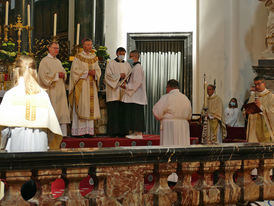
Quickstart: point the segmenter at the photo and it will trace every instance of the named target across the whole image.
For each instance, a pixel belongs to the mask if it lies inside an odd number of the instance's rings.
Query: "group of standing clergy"
[[[48,48],[49,52],[47,56],[42,59],[39,66],[38,76],[40,85],[45,88],[48,93],[62,130],[63,136],[67,136],[67,125],[72,121],[71,130],[71,134],[76,136],[83,135],[94,135],[94,120],[100,118],[100,114],[98,96],[97,87],[98,87],[101,74],[101,70],[98,64],[98,59],[95,54],[95,52],[92,48],[92,41],[86,38],[83,42],[83,51],[75,56],[71,69],[69,85],[69,91],[68,102],[67,99],[65,85],[65,81],[67,77],[66,73],[59,59],[56,58],[59,52],[59,44],[55,42],[50,43]]]
[[[83,42],[83,51],[77,54],[73,61],[70,74],[68,102],[66,96],[65,81],[67,77],[64,69],[60,61],[56,57],[59,52],[59,46],[57,42],[50,43],[48,55],[43,58],[39,66],[39,84],[46,89],[48,93],[62,130],[63,136],[67,136],[67,124],[71,123],[71,132],[72,136],[94,135],[94,120],[100,119],[100,112],[98,96],[98,90],[101,74],[101,70],[98,64],[98,59],[92,47],[92,40],[86,38]],[[106,96],[108,120],[107,127],[107,134],[114,137],[142,138],[142,134],[145,130],[144,107],[147,103],[146,89],[144,72],[139,59],[140,53],[135,50],[130,52],[128,61],[124,61],[126,52],[123,47],[119,47],[116,51],[116,58],[108,62],[105,72]],[[186,96],[179,92],[179,83],[175,80],[170,80],[167,84],[167,94],[162,97],[154,106],[153,111],[155,118],[161,121],[160,131],[161,135],[161,145],[190,145],[189,122],[191,118],[192,111],[190,102]],[[247,138],[248,142],[269,142],[273,141],[273,130],[274,126],[273,115],[273,94],[266,89],[264,79],[259,77],[254,80],[256,94],[256,98],[251,95],[250,102],[255,101],[255,104],[261,109],[261,113],[249,115]],[[202,114],[207,116],[208,120],[207,136],[204,143],[207,144],[221,143],[225,135],[225,125],[223,119],[223,107],[221,98],[215,94],[215,85],[208,85],[207,90],[208,97],[207,100],[207,114]]]
[[[59,54],[59,44],[55,42],[50,43],[48,49],[48,55],[41,60],[38,73],[39,77],[39,83],[48,93],[52,104],[60,124],[63,136],[67,136],[67,124],[71,124],[71,135],[76,136],[87,136],[94,135],[94,120],[100,119],[100,112],[98,96],[98,90],[101,74],[101,70],[98,63],[98,59],[92,47],[92,40],[86,38],[83,42],[83,51],[77,54],[74,59],[71,67],[69,84],[68,101],[66,95],[65,83],[67,76],[65,71],[59,59],[55,57]],[[106,94],[106,98],[108,113],[108,122],[107,133],[111,136],[116,136],[123,137],[127,135],[128,138],[142,138],[142,134],[145,130],[144,111],[144,107],[147,103],[145,79],[143,69],[139,61],[139,51],[130,51],[129,62],[124,61],[126,50],[120,46],[116,52],[117,57],[108,63],[105,72]]]

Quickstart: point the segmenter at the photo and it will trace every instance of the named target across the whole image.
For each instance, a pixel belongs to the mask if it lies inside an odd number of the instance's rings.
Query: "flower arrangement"
[[[98,56],[99,61],[107,61],[105,60],[110,59],[110,56],[107,51],[107,47],[103,46],[98,46],[96,49],[96,53],[95,51],[97,58]]]

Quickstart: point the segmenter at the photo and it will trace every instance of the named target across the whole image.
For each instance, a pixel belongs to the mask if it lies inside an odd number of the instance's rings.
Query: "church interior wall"
[[[202,74],[207,73],[209,83],[213,83],[216,78],[216,93],[222,97],[225,107],[232,97],[236,97],[241,105],[248,96],[248,91],[253,79],[255,75],[252,70],[252,65],[257,64],[257,61],[265,47],[264,42],[265,29],[267,20],[267,12],[263,3],[256,0],[246,0],[240,1],[232,0],[228,1],[222,0],[204,0],[199,2],[199,35],[198,39],[199,45],[198,51],[199,55],[198,63],[199,65],[198,71],[199,79],[202,79]],[[202,95],[200,92],[199,96],[201,100]],[[201,86],[200,84],[199,91],[202,91]]]
[[[252,65],[256,64],[261,52],[264,50],[265,46],[264,38],[267,19],[267,11],[263,3],[257,0],[195,0],[173,0],[169,2],[162,0],[139,0],[137,3],[133,0],[122,0],[116,1],[110,0],[106,0],[105,7],[105,43],[108,48],[112,58],[114,58],[116,48],[120,46],[127,47],[127,33],[134,32],[193,32],[193,113],[200,112],[203,101],[203,74],[206,73],[208,83],[213,83],[215,78],[217,87],[216,92],[223,100],[225,108],[230,98],[235,97],[239,100],[240,104],[247,98],[249,88],[255,75],[252,70]]]

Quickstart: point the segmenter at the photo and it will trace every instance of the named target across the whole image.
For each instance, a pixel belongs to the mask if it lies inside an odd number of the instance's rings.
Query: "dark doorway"
[[[127,37],[128,39],[128,53],[132,50],[137,49],[140,53],[140,60],[145,72],[148,102],[148,104],[145,108],[146,133],[151,134],[159,134],[159,123],[154,118],[152,112],[153,105],[156,103],[165,92],[166,84],[169,79],[175,79],[179,81],[180,85],[180,91],[184,93],[192,101],[192,32],[183,32],[181,33],[128,33]]]

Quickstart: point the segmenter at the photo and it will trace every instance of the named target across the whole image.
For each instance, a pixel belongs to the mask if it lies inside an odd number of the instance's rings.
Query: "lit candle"
[[[207,83],[205,80],[204,87],[204,106],[206,109],[207,105]]]
[[[28,25],[30,28],[30,5],[28,3],[27,8],[27,17]]]
[[[78,22],[77,26],[77,30],[76,39],[76,45],[79,45],[79,41],[80,31],[80,25]]]
[[[10,2],[6,1],[6,6],[5,19],[5,25],[8,25],[8,15],[9,7],[9,3]]]
[[[54,13],[54,25],[53,32],[53,36],[56,36],[57,22],[57,15],[58,14]]]

